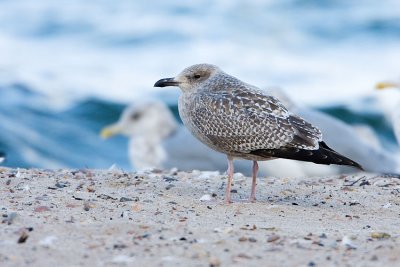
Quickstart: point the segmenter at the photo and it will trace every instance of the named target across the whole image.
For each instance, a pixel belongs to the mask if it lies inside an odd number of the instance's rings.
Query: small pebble
[[[6,218],[1,222],[4,223],[8,223],[6,224],[10,225],[14,222],[17,217],[18,214],[16,212],[12,212],[8,214],[5,214],[2,216]]]
[[[125,197],[121,197],[119,201],[122,202],[128,202],[133,201],[135,200],[130,198]],[[140,199],[137,198],[138,199],[134,201],[137,201]]]
[[[248,238],[243,236],[238,239],[240,243],[241,242],[244,242],[248,240]]]
[[[377,261],[378,259],[379,258],[375,255],[373,255],[370,260],[373,261]]]
[[[34,212],[41,212],[50,211],[50,208],[46,206],[38,206],[40,207],[36,207],[34,210]]]
[[[323,233],[318,237],[323,238],[327,238],[327,235],[324,233]]]
[[[218,258],[214,257],[211,257],[209,261],[209,267],[219,267],[221,266],[221,262]]]
[[[170,184],[164,188],[167,190],[171,190],[170,189],[176,186],[172,184]]]
[[[117,198],[114,198],[108,195],[104,194],[99,194],[101,195],[96,196],[101,199],[106,200],[112,199],[113,200],[117,200]]]
[[[44,247],[48,248],[52,246],[54,242],[57,238],[56,236],[50,235],[52,236],[48,236],[43,239],[39,241],[39,245],[43,246]]]
[[[85,200],[83,207],[84,205],[83,209],[86,211],[89,211],[90,209],[90,203],[86,201]]]
[[[348,249],[357,249],[357,247],[353,242],[349,236],[344,236],[342,239],[342,240],[341,244],[347,248]]]
[[[208,194],[203,195],[200,199],[200,201],[208,201],[212,200],[212,196]]]
[[[383,232],[372,232],[371,235],[372,238],[379,239],[386,239],[391,237],[391,235],[387,233]]]
[[[20,236],[17,242],[17,243],[22,244],[20,243],[25,243],[29,236],[25,231],[23,231]]]
[[[267,242],[273,242],[281,238],[279,237],[281,236],[276,235],[272,235],[267,238]]]

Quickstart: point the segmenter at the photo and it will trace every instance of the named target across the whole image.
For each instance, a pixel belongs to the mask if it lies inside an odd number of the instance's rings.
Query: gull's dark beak
[[[154,84],[154,87],[159,87],[174,86],[178,86],[179,84],[179,82],[174,81],[174,78],[163,78],[165,79],[161,79]]]

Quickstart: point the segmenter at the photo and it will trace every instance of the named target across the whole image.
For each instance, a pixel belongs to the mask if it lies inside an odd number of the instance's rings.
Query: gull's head
[[[375,85],[375,87],[378,91],[379,90],[390,88],[400,88],[400,82],[396,82],[387,81],[383,82],[380,82]]]
[[[212,77],[217,74],[220,70],[217,66],[210,64],[197,64],[186,68],[179,74],[173,78],[165,78],[158,81],[154,84],[155,87],[178,86],[182,91],[186,92],[195,90],[205,82]]]
[[[162,138],[167,136],[176,129],[177,123],[172,113],[166,105],[160,101],[153,100],[151,101],[144,101],[128,107],[125,109],[117,122],[107,126],[102,129],[100,135],[104,138],[108,138],[115,135],[121,134],[130,137],[152,137],[157,136]]]

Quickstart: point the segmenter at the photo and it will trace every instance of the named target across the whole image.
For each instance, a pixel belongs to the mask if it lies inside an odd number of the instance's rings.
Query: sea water
[[[57,1],[1,0],[0,8],[0,150],[7,153],[7,160],[3,165],[17,167],[37,167],[106,168],[115,163],[122,168],[131,169],[126,156],[126,139],[120,138],[105,141],[98,138],[98,131],[105,125],[116,119],[125,105],[151,95],[161,98],[174,107],[180,90],[173,88],[153,88],[154,82],[161,78],[174,76],[190,64],[206,62],[218,65],[225,71],[249,83],[262,87],[279,86],[298,103],[318,108],[351,123],[363,122],[372,125],[386,147],[392,149],[394,141],[390,126],[384,121],[381,106],[376,104],[374,84],[380,80],[400,79],[400,2],[396,0],[380,1],[365,0],[303,1],[162,1],[99,1],[63,0]]]

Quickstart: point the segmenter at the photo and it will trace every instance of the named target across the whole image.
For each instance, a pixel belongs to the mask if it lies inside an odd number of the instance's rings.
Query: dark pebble
[[[308,264],[308,266],[316,266],[316,264],[312,261],[311,260]]]
[[[113,248],[116,249],[123,249],[127,247],[125,244],[114,244]]]
[[[20,243],[25,243],[29,236],[28,235],[25,231],[23,232],[22,233],[17,242],[17,243],[22,244]]]
[[[370,185],[371,185],[369,181],[363,180],[360,184],[359,186]]]
[[[89,211],[90,209],[90,203],[88,202],[84,202],[84,208],[82,208],[86,211]]]
[[[135,201],[133,199],[125,197],[121,197],[119,201],[122,202],[126,202]],[[135,198],[136,203],[139,199],[140,198]]]
[[[117,198],[114,198],[108,195],[104,194],[101,194],[97,196],[98,198],[106,200],[111,200],[109,199],[113,200],[117,200]]]
[[[55,185],[55,187],[59,188],[63,188],[69,186],[69,183],[65,182],[57,182]]]
[[[170,177],[164,177],[163,179],[165,180],[163,181],[170,182],[178,181],[178,179]]]
[[[164,188],[167,190],[168,190],[172,188],[172,187],[176,187],[174,186],[176,185],[170,184]]]
[[[229,192],[233,193],[237,193],[239,192],[235,189],[233,189]]]

